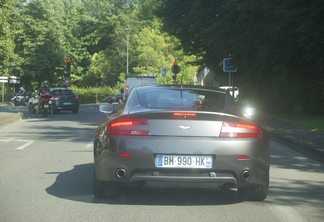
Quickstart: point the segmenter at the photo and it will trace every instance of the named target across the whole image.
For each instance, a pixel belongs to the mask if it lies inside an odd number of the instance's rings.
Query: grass
[[[324,116],[282,116],[276,116],[277,119],[290,123],[297,126],[315,131],[317,131],[324,132]]]

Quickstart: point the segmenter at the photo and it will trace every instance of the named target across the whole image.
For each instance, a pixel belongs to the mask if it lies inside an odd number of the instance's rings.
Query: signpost
[[[16,84],[20,84],[20,77],[14,76],[6,77],[8,76],[0,76],[0,81],[2,84],[2,102],[4,102],[4,83],[8,83],[8,79],[9,81],[9,83]]]
[[[224,58],[223,61],[223,71],[226,72],[237,72],[237,69],[236,64],[233,63],[231,59],[232,58]]]
[[[164,79],[164,83],[166,83],[166,68],[162,68],[161,73],[162,71],[162,76]]]
[[[20,84],[20,77],[14,76],[10,76],[9,83],[16,84]]]
[[[235,63],[234,64],[232,60],[230,59],[232,58],[224,58],[223,61],[223,72],[228,72],[229,74],[229,86],[233,87],[232,88],[232,94],[234,98],[234,88],[233,79],[231,74],[233,73],[231,72],[237,72],[237,67]]]
[[[166,68],[162,68],[162,77],[166,77]]]
[[[2,84],[2,103],[4,103],[4,83],[8,83],[8,77],[4,76],[0,76],[0,81]]]

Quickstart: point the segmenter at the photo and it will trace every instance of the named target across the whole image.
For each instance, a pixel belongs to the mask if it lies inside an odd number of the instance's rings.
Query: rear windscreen
[[[155,109],[181,109],[192,110],[213,111],[213,112],[222,110],[225,105],[225,94],[222,92],[191,89],[164,89],[158,88],[156,89],[152,89],[138,90],[138,94],[140,102],[143,107]]]

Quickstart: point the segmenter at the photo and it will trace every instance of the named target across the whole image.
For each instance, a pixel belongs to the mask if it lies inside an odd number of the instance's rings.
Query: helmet
[[[24,88],[22,87],[20,87],[20,90],[24,91]]]

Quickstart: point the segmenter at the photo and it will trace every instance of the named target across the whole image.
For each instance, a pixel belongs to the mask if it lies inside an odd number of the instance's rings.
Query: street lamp
[[[127,28],[125,28],[127,41],[127,63],[126,78],[127,78],[129,70],[129,33]]]

